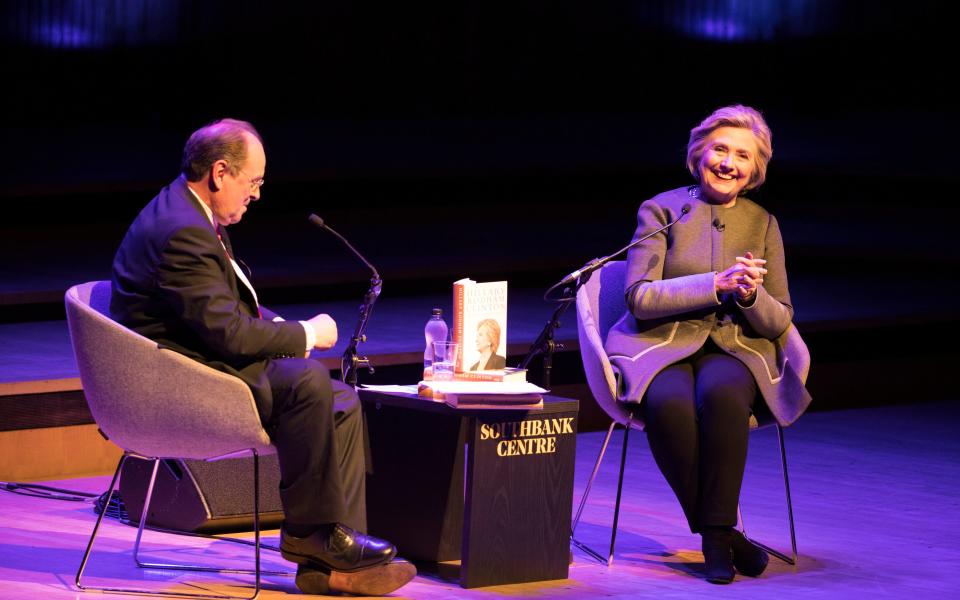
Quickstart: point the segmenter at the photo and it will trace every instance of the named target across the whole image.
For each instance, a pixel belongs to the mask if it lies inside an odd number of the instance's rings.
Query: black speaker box
[[[253,486],[253,457],[214,461],[165,459],[160,461],[147,523],[156,527],[189,532],[208,533],[252,531],[254,511]],[[260,456],[260,529],[278,529],[284,517],[279,495],[280,473],[276,455]],[[130,520],[138,525],[142,512],[152,468],[152,461],[130,457],[125,463],[121,475],[119,489]]]

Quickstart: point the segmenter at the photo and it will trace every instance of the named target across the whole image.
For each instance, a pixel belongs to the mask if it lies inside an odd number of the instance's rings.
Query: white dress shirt
[[[240,280],[250,291],[259,308],[259,303],[257,295],[252,285],[238,264],[227,250],[222,240],[217,232],[217,225],[213,218],[212,209],[187,185],[190,192],[200,205],[218,236],[226,255],[230,261],[236,274]],[[304,328],[306,339],[306,351],[310,351],[314,346],[316,342],[316,333],[313,327],[309,322],[303,321],[298,321]],[[272,320],[277,321],[283,321],[283,317],[277,316]]]

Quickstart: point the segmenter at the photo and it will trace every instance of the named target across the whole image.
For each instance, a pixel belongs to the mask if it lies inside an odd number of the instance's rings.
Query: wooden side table
[[[369,532],[397,544],[400,555],[413,560],[437,562],[460,560],[460,585],[465,588],[566,578],[569,570],[569,545],[577,428],[578,400],[545,396],[543,410],[458,410],[438,402],[411,395],[360,390],[369,436],[367,495]]]

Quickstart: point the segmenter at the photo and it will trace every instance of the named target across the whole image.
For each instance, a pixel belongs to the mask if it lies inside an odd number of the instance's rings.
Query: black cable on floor
[[[21,495],[58,500],[78,502],[87,502],[98,497],[98,494],[52,487],[39,484],[8,482],[0,482],[0,491],[5,491]]]
[[[131,521],[119,491],[115,490],[112,495],[109,506],[105,507],[107,492],[100,494],[83,492],[35,484],[10,482],[0,482],[0,491],[5,491],[26,496],[58,500],[78,502],[91,502],[95,513],[99,514],[106,508],[105,516],[134,527],[138,527],[140,523]],[[144,529],[156,532],[218,540],[251,546],[256,546],[254,542],[237,538],[231,538],[201,533],[181,531],[146,525]],[[279,547],[267,545],[261,542],[260,546],[264,549],[279,552]]]
[[[121,496],[119,490],[115,490],[111,497],[110,505],[106,507],[106,512],[105,516],[111,518],[124,522],[130,521]],[[107,492],[103,492],[97,499],[94,506],[94,511],[98,514],[104,510],[104,505],[106,501]]]

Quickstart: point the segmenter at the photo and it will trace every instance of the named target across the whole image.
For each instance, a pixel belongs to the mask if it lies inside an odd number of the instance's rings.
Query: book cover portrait
[[[456,370],[459,372],[498,369],[503,369],[506,365],[507,331],[507,281],[479,283],[467,279],[454,282],[454,341],[460,341],[461,347]]]

